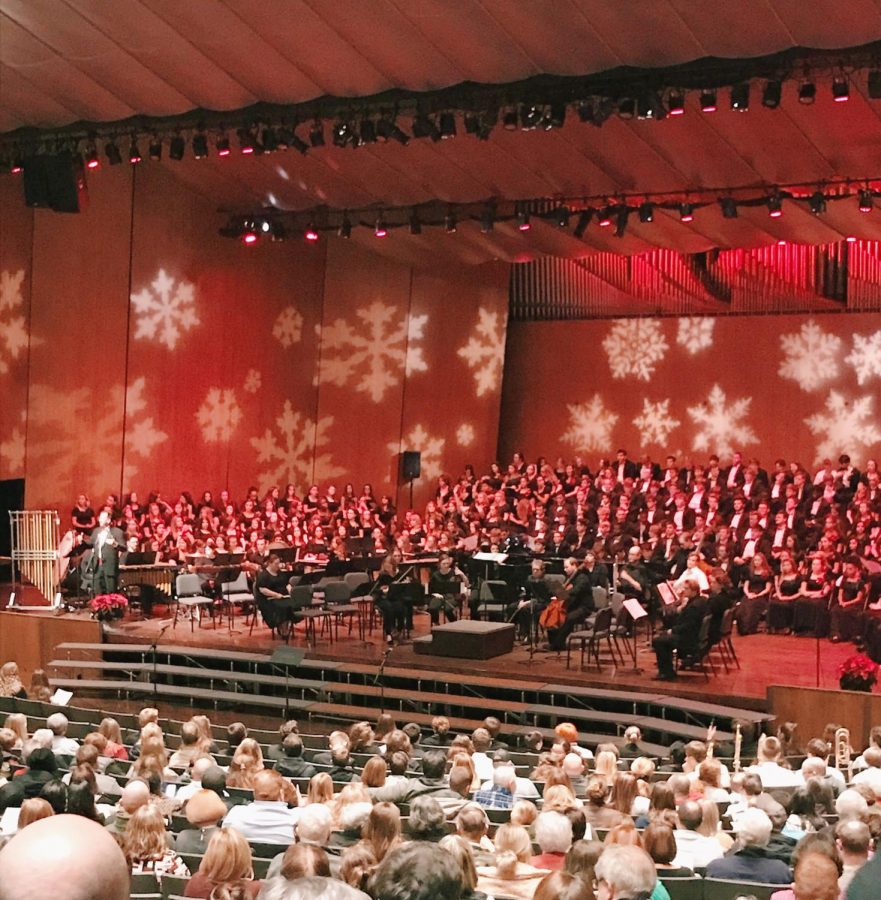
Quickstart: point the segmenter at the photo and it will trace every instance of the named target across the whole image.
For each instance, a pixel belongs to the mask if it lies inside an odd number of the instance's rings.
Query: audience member
[[[253,780],[254,799],[251,803],[232,807],[223,820],[223,827],[233,826],[242,833],[249,842],[288,844],[293,838],[294,828],[300,815],[300,808],[290,808],[283,798],[283,779],[276,771],[264,769],[257,773]]]
[[[770,859],[765,852],[771,834],[772,824],[767,815],[759,809],[752,808],[745,811],[734,824],[737,840],[731,853],[722,858],[712,860],[707,867],[707,877],[771,884],[790,884],[789,867],[778,859]]]

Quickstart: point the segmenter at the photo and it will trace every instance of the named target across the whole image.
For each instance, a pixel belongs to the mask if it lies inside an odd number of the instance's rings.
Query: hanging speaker
[[[30,207],[46,208],[59,212],[77,213],[86,208],[88,201],[84,170],[81,160],[66,152],[53,155],[36,155],[28,157],[24,160],[24,191],[26,205]]]
[[[421,471],[421,451],[404,451],[402,454],[402,472],[404,480],[412,480],[420,477]]]

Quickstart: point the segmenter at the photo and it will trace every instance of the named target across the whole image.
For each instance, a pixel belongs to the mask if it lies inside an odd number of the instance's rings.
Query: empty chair
[[[194,630],[195,619],[199,618],[201,623],[202,610],[206,608],[213,614],[214,599],[204,594],[200,577],[196,574],[185,573],[177,576],[175,582],[175,589],[177,600],[173,625],[176,628],[179,613],[182,606],[191,621],[191,631]]]
[[[238,603],[244,614],[246,609],[252,614],[256,615],[256,605],[253,593],[247,581],[247,574],[242,570],[233,581],[221,584],[221,593],[224,606],[228,615],[229,626],[231,630],[234,610],[234,605]]]

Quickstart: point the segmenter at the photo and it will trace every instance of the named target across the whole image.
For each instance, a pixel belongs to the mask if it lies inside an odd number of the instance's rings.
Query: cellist
[[[564,571],[567,577],[563,585],[565,618],[560,627],[549,629],[549,648],[559,652],[565,649],[567,638],[579,624],[583,623],[595,609],[591,580],[589,575],[573,556],[564,560]]]

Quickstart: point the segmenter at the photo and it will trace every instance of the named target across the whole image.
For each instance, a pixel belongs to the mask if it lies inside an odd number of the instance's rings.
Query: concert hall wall
[[[178,491],[230,488],[238,498],[251,483],[263,489],[293,481],[302,492],[312,481],[372,482],[377,493],[408,493],[399,476],[401,450],[422,452],[422,477],[414,483],[417,503],[434,493],[434,476],[495,457],[508,299],[508,266],[492,263],[459,272],[417,270],[335,237],[311,245],[296,240],[247,248],[216,233],[224,220],[212,199],[196,193],[160,166],[104,168],[90,183],[88,211],[68,216],[23,207],[18,179],[0,179],[2,209],[0,338],[0,478],[25,477],[27,507],[68,509],[79,490],[99,503],[108,492],[160,490],[174,500]]]

